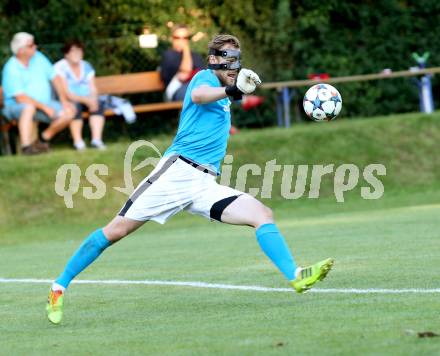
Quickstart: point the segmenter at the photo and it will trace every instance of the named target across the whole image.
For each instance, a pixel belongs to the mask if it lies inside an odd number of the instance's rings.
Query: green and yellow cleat
[[[292,287],[299,293],[303,293],[312,287],[316,282],[324,279],[331,269],[335,261],[331,258],[329,258],[307,267],[302,268],[300,267],[296,274],[296,279],[290,282]]]
[[[48,298],[47,304],[46,306],[47,316],[50,322],[54,324],[58,324],[61,322],[63,314],[63,302],[64,296],[62,291],[52,291],[52,289],[51,288]]]

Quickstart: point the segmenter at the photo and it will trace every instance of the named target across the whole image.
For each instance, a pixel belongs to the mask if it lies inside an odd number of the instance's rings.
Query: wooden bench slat
[[[147,72],[135,73],[119,75],[115,75],[96,77],[96,85],[100,94],[127,94],[147,92],[152,92],[163,91],[165,88],[158,71],[151,72]]]
[[[169,110],[179,110],[182,108],[183,102],[181,101],[177,101],[175,102],[158,103],[142,104],[134,106],[133,107],[134,111],[137,113],[155,112]],[[113,116],[117,115],[110,109],[107,109],[104,113],[105,116]],[[88,113],[84,113],[83,117],[88,117]]]
[[[152,72],[145,72],[128,74],[104,76],[96,77],[96,83],[99,94],[120,95],[124,94],[143,93],[164,91],[165,88],[158,71],[154,71]],[[3,104],[3,91],[0,86],[0,108]],[[167,110],[160,107],[159,105],[159,110]],[[173,110],[176,107],[172,106]]]
[[[3,132],[8,132],[13,126],[17,126],[17,122],[14,120],[15,121],[7,122],[0,122],[0,131]]]
[[[134,111],[139,113],[144,112],[162,111],[167,110],[179,110],[182,108],[183,102],[179,101],[174,102],[157,103],[143,104],[137,105],[134,107]]]

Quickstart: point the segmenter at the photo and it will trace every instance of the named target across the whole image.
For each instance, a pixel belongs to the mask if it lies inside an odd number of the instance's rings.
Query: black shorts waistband
[[[178,158],[195,168],[205,173],[215,176],[217,176],[217,173],[195,162],[181,155],[179,155]]]

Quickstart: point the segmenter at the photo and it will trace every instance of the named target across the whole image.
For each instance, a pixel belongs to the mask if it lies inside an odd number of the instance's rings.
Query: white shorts
[[[140,183],[118,214],[133,220],[142,221],[152,220],[163,224],[172,216],[182,210],[204,216],[210,219],[220,221],[221,214],[226,207],[239,196],[244,193],[226,186],[222,186],[216,182],[216,173],[205,167],[200,165],[193,161],[178,155],[173,155],[161,159],[153,171]]]

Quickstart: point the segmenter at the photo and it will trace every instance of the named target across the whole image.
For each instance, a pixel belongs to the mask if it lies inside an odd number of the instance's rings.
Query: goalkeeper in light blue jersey
[[[151,220],[163,224],[172,216],[182,210],[224,223],[249,226],[255,230],[258,243],[265,254],[276,266],[297,292],[301,293],[326,276],[334,262],[330,258],[307,267],[297,267],[286,243],[275,223],[271,210],[249,194],[219,184],[215,181],[219,173],[220,163],[225,156],[230,125],[230,109],[231,101],[241,100],[243,95],[252,93],[261,82],[259,76],[251,70],[241,68],[239,39],[231,35],[216,35],[209,44],[208,61],[208,69],[198,72],[192,79],[186,92],[178,129],[175,139],[153,171],[138,186],[114,219],[108,224],[90,234],[68,262],[64,270],[52,284],[46,308],[49,320],[55,324],[60,323],[63,315],[63,306],[65,290],[76,276],[95,260],[104,250]]]

